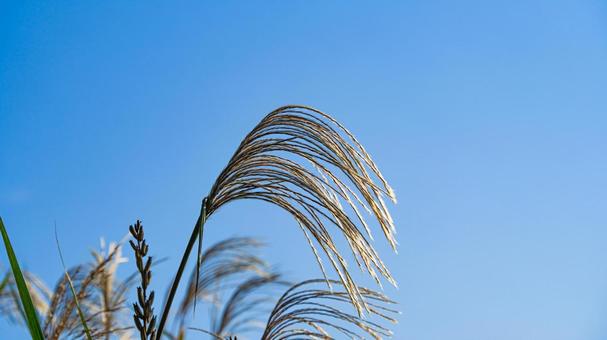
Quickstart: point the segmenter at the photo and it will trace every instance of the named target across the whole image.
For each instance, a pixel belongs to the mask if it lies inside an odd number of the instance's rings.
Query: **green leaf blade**
[[[28,288],[10,241],[9,237],[1,217],[0,218],[0,229],[11,268],[18,290],[22,305],[25,312],[26,321],[32,337],[32,339],[39,340],[44,340],[43,335],[38,318],[37,312],[32,301]]]

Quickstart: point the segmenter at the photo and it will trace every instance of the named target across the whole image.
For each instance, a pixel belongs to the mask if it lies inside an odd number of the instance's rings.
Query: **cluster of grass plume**
[[[242,335],[259,334],[261,340],[290,339],[335,339],[338,334],[353,339],[365,339],[367,335],[377,340],[392,335],[388,327],[382,325],[382,321],[396,322],[391,300],[382,294],[359,286],[370,310],[368,318],[361,318],[354,309],[348,313],[349,298],[340,281],[330,280],[334,290],[323,289],[324,279],[309,280],[295,284],[288,282],[265,261],[255,254],[262,244],[251,238],[237,237],[224,240],[210,246],[202,255],[201,272],[192,271],[188,290],[183,295],[178,315],[179,325],[177,334],[165,331],[164,336],[176,340],[185,340],[187,332],[201,332],[215,339],[237,339]],[[130,242],[135,254],[137,272],[124,281],[114,278],[115,284],[121,287],[133,287],[133,277],[137,277],[140,284],[137,290],[136,306],[131,309],[139,320],[134,323],[141,339],[154,339],[152,316],[154,299],[146,296],[151,278],[151,260],[147,260],[148,250],[143,240],[142,226],[139,221],[131,227],[136,242]],[[122,339],[131,339],[131,333],[126,333],[131,327],[105,332],[97,328],[104,325],[104,319],[90,309],[83,308],[86,322],[92,326],[91,337],[95,339],[107,338],[111,335],[117,335]],[[197,300],[209,308],[209,328],[190,327],[186,318],[193,309],[193,303]],[[48,311],[56,310],[57,302],[67,290],[67,275],[60,283],[54,293],[55,299],[44,308]],[[123,296],[118,296],[118,291],[108,292],[111,300],[120,299],[123,307],[109,312],[115,320],[121,319],[117,311],[126,309],[128,304]],[[79,274],[85,264],[71,268],[70,275],[76,282],[75,287],[80,287],[84,276]],[[45,286],[33,274],[25,272],[24,277],[31,292],[34,284]],[[81,326],[61,333],[65,338],[80,337],[84,335]],[[194,276],[199,274],[200,290],[194,295]],[[96,253],[103,264],[108,262],[102,254]],[[2,288],[11,286],[8,282],[1,284]],[[71,325],[77,324],[78,319],[72,318]],[[0,305],[6,305],[3,300],[0,293]],[[142,327],[144,319],[150,327]],[[114,247],[113,254],[112,258],[117,258]],[[379,317],[378,321],[370,321],[375,317]],[[43,308],[41,303],[36,309]]]
[[[121,254],[121,245],[111,244],[105,249],[94,251],[92,261],[74,266],[66,270],[52,290],[32,273],[21,271],[4,226],[0,220],[0,226],[6,236],[5,245],[11,265],[11,270],[5,274],[4,279],[0,285],[0,314],[12,321],[27,325],[32,339],[57,339],[70,338],[109,339],[113,336],[128,337],[131,326],[126,313],[129,309],[127,305],[127,295],[134,281],[132,275],[123,280],[118,279],[116,271],[119,264],[125,261]],[[59,248],[60,259],[63,264],[63,258]]]
[[[65,272],[65,278],[59,282],[46,309],[47,317],[42,330],[28,284],[20,270],[3,225],[2,232],[19,296],[19,309],[33,337],[57,339],[60,334],[108,338],[112,334],[131,327],[116,327],[110,301],[124,302],[123,296],[135,277],[139,277],[140,284],[137,290],[137,302],[133,306],[135,327],[142,339],[158,339],[163,336],[183,338],[186,330],[196,329],[219,339],[236,339],[245,325],[262,313],[249,317],[243,317],[267,300],[249,299],[259,290],[270,285],[286,285],[279,275],[268,270],[264,262],[247,251],[256,247],[253,240],[240,238],[225,241],[205,250],[202,244],[204,228],[209,218],[227,204],[238,200],[249,199],[263,201],[277,206],[292,216],[311,248],[324,279],[307,281],[291,286],[278,300],[269,315],[262,336],[263,340],[306,338],[332,339],[332,331],[351,338],[362,339],[366,335],[378,339],[391,334],[388,329],[363,317],[365,313],[391,321],[393,310],[386,306],[393,302],[381,294],[358,285],[349,270],[346,248],[360,269],[368,274],[381,286],[382,277],[392,285],[397,283],[373,246],[372,228],[364,213],[372,216],[390,246],[396,251],[395,227],[384,199],[396,200],[394,193],[370,156],[350,131],[329,115],[313,108],[302,106],[284,106],[268,114],[246,135],[202,202],[200,212],[168,292],[157,326],[153,309],[154,291],[148,293],[152,264],[140,221],[130,227],[138,274],[130,277],[120,291],[108,290],[114,280],[108,279],[108,265],[116,253],[109,253],[91,268],[77,267]],[[185,326],[186,312],[195,311],[197,302],[218,304],[217,292],[227,280],[236,280],[239,284],[207,330]],[[170,311],[192,250],[197,243],[198,251],[195,266],[176,316],[180,323],[177,337],[165,330]],[[96,312],[89,301],[93,293],[91,287],[101,288],[104,305]],[[353,307],[354,314],[333,305],[345,303]],[[346,242],[347,248],[340,247],[335,239],[339,234]],[[329,289],[307,288],[320,282],[327,284]],[[327,260],[333,273],[328,271],[322,261]],[[68,285],[72,292],[71,297],[66,293]],[[119,294],[121,298],[115,299],[112,294]],[[330,279],[334,274],[338,280]]]

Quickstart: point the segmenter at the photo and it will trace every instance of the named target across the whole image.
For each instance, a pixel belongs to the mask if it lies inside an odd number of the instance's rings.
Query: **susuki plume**
[[[360,212],[359,207],[374,215],[391,247],[396,251],[395,226],[383,199],[384,195],[396,202],[394,193],[364,148],[347,129],[330,116],[318,110],[302,106],[284,106],[270,113],[245,137],[203,201],[200,214],[190,237],[166,300],[157,331],[162,334],[176,292],[193,246],[198,241],[197,269],[200,267],[201,243],[205,224],[209,217],[225,204],[242,199],[254,199],[269,202],[287,211],[297,222],[304,234],[328,283],[327,275],[317,248],[321,248],[343,284],[352,303],[360,315],[368,308],[347,267],[347,262],[333,239],[334,232],[340,233],[348,243],[358,266],[365,269],[381,286],[380,275],[395,285],[394,279],[367,238],[372,239],[370,228]],[[301,161],[309,163],[308,167],[301,165]],[[344,208],[344,201],[350,209]],[[337,230],[329,228],[332,224]]]
[[[128,338],[130,333],[128,324],[124,314],[126,310],[126,293],[133,282],[131,276],[125,280],[118,280],[116,276],[117,267],[126,260],[121,257],[121,244],[110,244],[107,250],[93,251],[94,260],[88,263],[84,263],[73,267],[68,271],[73,282],[77,297],[90,330],[93,339],[107,339],[113,336],[121,339]],[[62,275],[52,292],[40,279],[30,272],[23,272],[35,307],[42,320],[41,326],[45,339],[74,338],[79,338],[84,336],[82,324],[76,309],[76,301],[70,292],[66,275]],[[0,282],[0,316],[16,322],[22,323],[23,319],[21,303],[17,291],[12,275],[8,272]]]
[[[212,334],[223,339],[245,334],[249,331],[264,329],[260,326],[264,323],[259,317],[267,312],[264,308],[268,306],[268,303],[275,300],[270,297],[269,292],[262,293],[262,291],[270,289],[273,285],[277,287],[285,284],[277,273],[268,273],[267,275],[261,276],[253,276],[239,284],[223,306],[218,318],[212,321],[211,326]]]
[[[219,242],[211,246],[202,254],[201,259],[200,272],[193,270],[183,298],[178,311],[178,316],[183,320],[186,315],[193,307],[195,300],[206,300],[209,302],[216,302],[219,298],[219,293],[221,289],[241,280],[244,274],[254,274],[264,276],[267,271],[267,264],[260,258],[254,254],[254,250],[262,246],[262,243],[252,238],[244,237],[234,237]],[[197,274],[199,283],[198,290],[196,290]]]
[[[363,268],[380,284],[380,275],[395,285],[394,279],[367,238],[372,239],[370,228],[360,211],[360,207],[374,215],[391,247],[396,250],[395,226],[383,199],[384,195],[396,202],[394,193],[367,152],[349,131],[329,115],[312,108],[300,106],[286,106],[271,112],[245,137],[225,168],[218,177],[207,198],[205,219],[229,202],[242,199],[257,199],[277,205],[293,216],[305,235],[326,278],[326,274],[317,246],[324,252],[343,284],[351,301],[356,307],[359,313],[368,308],[347,267],[347,263],[334,241],[335,232],[328,226],[333,225],[346,239],[359,267]],[[300,163],[310,163],[308,168]],[[351,209],[344,208],[343,202]]]
[[[378,340],[392,335],[391,331],[380,324],[346,312],[349,298],[346,292],[337,290],[333,291],[311,288],[325,280],[308,280],[295,285],[286,291],[276,304],[274,309],[271,313],[261,340],[296,339],[336,339],[335,334],[341,334],[340,338],[359,339],[365,339],[364,333]],[[359,286],[358,290],[367,301],[368,309],[371,315],[392,323],[397,323],[391,315],[399,312],[386,307],[394,303],[384,295]],[[336,285],[340,285],[340,281],[331,281]]]

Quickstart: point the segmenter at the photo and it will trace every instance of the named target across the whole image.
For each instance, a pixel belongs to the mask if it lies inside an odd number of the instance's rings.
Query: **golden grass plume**
[[[323,273],[328,278],[317,247],[325,254],[345,288],[351,301],[360,313],[367,307],[349,271],[346,260],[334,240],[335,232],[340,233],[347,241],[358,266],[364,269],[381,285],[380,275],[394,285],[396,282],[370,242],[372,238],[371,230],[361,211],[361,207],[374,216],[389,244],[396,250],[395,229],[394,224],[383,198],[387,197],[396,203],[395,194],[365,149],[346,128],[329,115],[313,108],[302,106],[284,106],[270,113],[245,137],[228,163],[215,182],[206,200],[206,219],[227,203],[243,199],[261,200],[278,206],[293,216],[305,235]]]
[[[264,244],[252,238],[246,237],[233,237],[218,242],[205,250],[201,257],[200,266],[201,271],[193,270],[187,286],[185,294],[181,302],[177,313],[182,322],[188,312],[192,310],[197,300],[201,300],[215,304],[219,301],[219,294],[222,289],[228,288],[239,282],[245,274],[252,274],[263,276],[267,273],[267,263],[253,253]],[[198,289],[195,288],[198,281]]]
[[[328,340],[340,338],[359,339],[365,339],[367,335],[377,340],[391,336],[392,332],[387,328],[379,323],[348,312],[349,298],[347,292],[340,290],[329,290],[313,288],[325,280],[308,280],[292,286],[279,299],[269,317],[261,340],[296,339],[323,339]],[[371,315],[392,323],[396,323],[396,319],[392,315],[399,313],[387,306],[395,303],[382,294],[359,286],[358,290],[367,301],[368,309]],[[340,281],[331,281],[336,285],[341,285]]]

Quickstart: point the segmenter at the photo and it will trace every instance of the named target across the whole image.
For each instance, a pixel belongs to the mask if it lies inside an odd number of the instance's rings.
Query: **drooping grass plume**
[[[136,326],[140,334],[141,340],[154,340],[156,336],[156,317],[154,314],[153,301],[154,303],[154,290],[148,293],[148,289],[151,279],[152,256],[148,256],[149,247],[144,238],[144,229],[139,220],[133,225],[129,226],[129,230],[136,242],[128,240],[135,254],[137,268],[140,274],[140,280],[141,284],[137,289],[138,302],[133,304],[134,312],[133,318]]]
[[[274,286],[279,287],[287,284],[280,280],[280,275],[276,273],[267,273],[263,275],[253,275],[241,281],[231,293],[228,299],[222,304],[218,305],[214,305],[214,310],[220,312],[217,314],[213,313],[210,325],[210,330],[194,327],[186,328],[191,331],[201,332],[210,336],[214,339],[222,340],[237,339],[237,336],[246,334],[252,331],[261,332],[264,328],[264,323],[263,318],[268,314],[271,309],[264,310],[265,307],[270,307],[275,300],[269,290]],[[180,331],[181,339],[185,339],[185,328]]]
[[[13,249],[7,232],[1,217],[0,218],[0,231],[2,235],[6,252],[10,263],[12,272],[18,291],[22,309],[23,307],[23,314],[29,329],[32,339],[38,340],[42,340],[44,339],[38,318],[38,314],[33,302],[26,282]]]
[[[11,270],[9,269],[4,274],[0,283],[0,315],[7,318],[10,322],[27,325],[27,319],[23,309],[16,284]],[[24,271],[23,275],[32,299],[33,304],[39,316],[45,315],[49,307],[48,302],[52,294],[49,288],[36,276],[32,272]]]
[[[76,299],[80,307],[81,311],[93,339],[113,338],[126,339],[130,338],[130,322],[127,317],[126,293],[134,282],[132,275],[123,280],[118,278],[116,272],[118,265],[126,261],[121,255],[121,248],[119,244],[110,243],[108,250],[93,251],[94,261],[75,266],[67,270],[68,275],[62,275],[52,293],[41,280],[31,273],[25,271],[23,274],[31,295],[34,306],[40,316],[44,316],[42,331],[45,339],[82,338],[86,336],[79,313],[76,307]],[[12,275],[5,275],[0,282],[0,315],[12,321],[20,321],[25,317]],[[70,291],[68,276],[72,281],[76,298]]]
[[[349,305],[349,295],[343,290],[330,290],[314,288],[320,283],[324,283],[324,280],[310,280],[294,285],[283,294],[276,304],[268,320],[261,340],[312,339],[339,339],[343,338],[356,339],[365,339],[368,335],[377,340],[391,336],[391,331],[380,323],[371,321],[356,314],[347,312]],[[376,316],[385,321],[396,323],[392,315],[399,313],[388,306],[395,303],[382,294],[362,287],[357,287],[361,294],[366,300],[370,316]],[[340,281],[331,281],[337,286],[342,286]]]
[[[102,262],[78,266],[69,271],[77,293],[77,300],[82,302],[80,306],[84,307],[87,322],[96,338],[100,335],[104,335],[103,328],[99,316],[94,310],[99,310],[97,299],[98,289],[97,283],[99,279],[103,274],[107,266],[112,260],[116,254],[118,247],[106,256]],[[52,312],[54,316],[49,321],[49,332],[47,338],[52,339],[59,339],[62,335],[71,336],[80,336],[83,332],[76,309],[76,300],[72,298],[69,294],[65,294],[65,286],[67,284],[60,281],[57,288],[62,291],[62,294],[56,294],[57,302],[52,301],[51,305],[56,306]]]
[[[260,316],[265,314],[264,308],[273,300],[269,294],[263,294],[259,292],[272,287],[269,286],[285,285],[286,283],[280,279],[280,275],[273,273],[267,275],[251,277],[238,285],[221,309],[220,313],[216,319],[212,320],[211,329],[211,333],[221,338],[233,338],[255,329],[260,330],[263,322]]]
[[[369,314],[365,317],[359,316],[351,304],[348,295],[340,281],[331,280],[336,289],[328,290],[324,279],[309,280],[296,284],[289,284],[280,279],[278,274],[252,277],[242,282],[232,293],[227,301],[222,306],[220,316],[211,322],[209,330],[193,327],[187,329],[204,333],[215,339],[228,339],[242,336],[253,330],[257,330],[261,340],[296,339],[363,339],[372,338],[376,340],[391,337],[392,333],[386,323],[396,323],[395,315],[399,313],[392,307],[395,303],[382,294],[366,288],[358,287],[369,308]],[[281,297],[271,298],[272,294],[264,294],[272,286],[279,288],[286,287]],[[262,307],[270,306],[274,307],[266,310]],[[265,317],[265,321],[261,322],[261,317]]]
[[[217,178],[209,194],[203,201],[201,212],[185,250],[159,323],[159,332],[162,331],[189,255],[208,218],[226,204],[241,199],[255,199],[271,203],[283,209],[293,216],[309,243],[323,273],[327,277],[318,249],[324,253],[348,293],[349,298],[360,314],[368,308],[349,271],[343,250],[339,249],[334,239],[335,235],[342,235],[347,242],[358,266],[365,269],[380,285],[380,276],[395,284],[392,276],[369,241],[372,237],[370,228],[360,209],[364,209],[375,217],[386,239],[395,250],[396,245],[394,224],[383,198],[387,197],[396,202],[394,193],[367,152],[349,131],[329,115],[312,108],[301,106],[284,106],[270,113],[245,137],[225,168]]]
[[[294,217],[306,235],[310,234],[326,254],[359,311],[364,306],[358,298],[354,283],[347,268],[346,262],[333,240],[329,225],[334,225],[347,241],[359,265],[365,268],[379,283],[378,272],[391,282],[393,278],[365,236],[371,237],[371,231],[357,206],[361,206],[375,216],[386,238],[395,250],[396,244],[393,221],[381,197],[385,195],[395,201],[394,193],[362,146],[346,128],[328,115],[312,108],[292,106],[281,108],[269,114],[247,135],[226,167],[218,177],[209,195],[208,216],[212,214],[222,206],[232,201],[242,199],[255,199],[269,202],[284,209]],[[353,218],[343,206],[344,201],[351,209]],[[311,168],[306,167],[301,163],[309,163]]]
[[[94,258],[92,262],[78,265],[68,269],[68,274],[72,281],[77,298],[93,339],[131,339],[131,319],[128,313],[129,308],[126,302],[126,295],[135,281],[136,275],[130,275],[124,279],[118,278],[117,272],[118,266],[127,260],[121,256],[122,244],[110,243],[107,247],[102,241],[102,250],[92,252]],[[66,274],[62,275],[53,291],[47,288],[45,284],[33,274],[25,271],[23,274],[35,307],[39,315],[44,316],[42,331],[45,339],[82,338],[86,335],[83,329],[81,320],[75,307],[74,295],[69,292],[69,284]],[[18,293],[17,288],[11,273],[7,272],[0,282],[0,316],[19,323],[25,317]]]
[[[203,252],[200,262],[200,271],[193,270],[188,283],[185,294],[180,304],[178,311],[179,318],[183,319],[189,311],[192,311],[195,300],[204,300],[215,304],[219,298],[218,294],[223,289],[233,285],[246,274],[255,274],[260,276],[267,275],[267,264],[253,252],[263,245],[262,243],[252,238],[242,237],[234,237],[219,242],[213,245]],[[196,289],[196,281],[198,281],[198,289]]]

